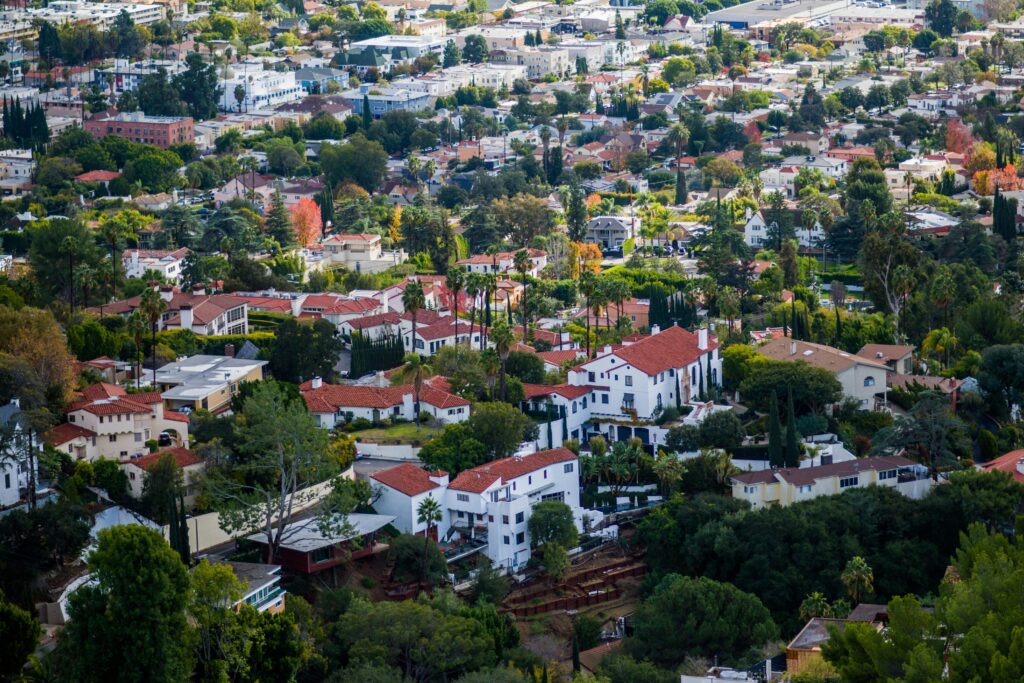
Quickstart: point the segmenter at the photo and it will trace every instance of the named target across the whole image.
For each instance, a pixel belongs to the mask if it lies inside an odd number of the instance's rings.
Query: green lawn
[[[355,432],[351,435],[359,441],[374,443],[391,444],[400,443],[405,444],[420,445],[439,432],[441,428],[421,425],[418,432],[415,423],[402,423],[385,428],[374,428]]]

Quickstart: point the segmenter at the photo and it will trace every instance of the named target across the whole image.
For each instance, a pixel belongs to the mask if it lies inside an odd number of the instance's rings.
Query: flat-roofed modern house
[[[377,532],[394,521],[393,515],[359,514],[348,514],[348,534],[339,529],[322,530],[316,517],[294,522],[285,527],[275,562],[287,570],[303,574],[315,574],[352,560],[370,555],[375,551]],[[256,533],[247,538],[260,545],[264,562],[270,559],[270,547],[264,534]]]

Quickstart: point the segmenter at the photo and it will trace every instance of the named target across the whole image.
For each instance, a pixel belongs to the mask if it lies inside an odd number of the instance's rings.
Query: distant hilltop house
[[[324,266],[335,267],[340,266],[354,272],[377,273],[404,262],[409,256],[402,250],[392,250],[385,252],[382,247],[382,239],[380,235],[360,233],[345,233],[333,235],[322,242]]]
[[[365,419],[375,423],[388,419],[399,419],[409,421],[415,420],[415,394],[412,385],[405,385],[384,387],[340,385],[325,384],[318,376],[300,385],[299,389],[310,413],[315,417],[319,426],[327,429],[359,419]],[[423,382],[419,397],[421,414],[427,414],[444,424],[463,422],[469,418],[471,407],[470,402],[451,392],[446,380],[440,377],[434,377]]]

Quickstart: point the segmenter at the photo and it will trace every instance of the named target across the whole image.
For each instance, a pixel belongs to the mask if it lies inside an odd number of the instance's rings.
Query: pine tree
[[[781,467],[785,464],[783,452],[782,435],[782,430],[779,417],[777,393],[772,389],[770,400],[769,411],[769,425],[768,457],[769,465],[773,468]]]
[[[280,191],[276,191],[272,197],[270,210],[267,215],[266,224],[268,234],[279,243],[282,249],[288,248],[294,241],[294,233],[291,222],[291,218]]]
[[[795,421],[795,415],[792,388],[789,388],[787,394],[787,419],[785,449],[785,465],[788,467],[799,467],[800,453],[797,431]]]

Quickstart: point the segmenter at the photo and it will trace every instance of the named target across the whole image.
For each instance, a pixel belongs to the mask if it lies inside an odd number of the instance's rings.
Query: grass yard
[[[417,432],[416,424],[411,423],[403,423],[384,428],[373,428],[352,433],[353,437],[358,441],[383,444],[402,444],[421,445],[441,431],[441,427],[422,424]]]

